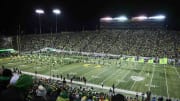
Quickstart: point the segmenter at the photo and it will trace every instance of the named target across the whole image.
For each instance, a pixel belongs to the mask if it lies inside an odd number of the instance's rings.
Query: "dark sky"
[[[0,24],[0,33],[6,34],[16,34],[17,32],[18,25],[21,25],[21,29],[22,29],[24,33],[32,33],[37,32],[39,27],[38,24],[38,17],[36,13],[35,15],[35,10],[36,8],[40,8],[44,9],[45,13],[45,14],[41,16],[42,26],[43,24],[42,28],[43,32],[48,32],[55,31],[55,16],[52,12],[52,8],[57,8],[61,9],[62,13],[58,17],[58,30],[64,30],[62,31],[72,30],[76,31],[77,30],[81,30],[83,26],[85,30],[94,30],[99,23],[99,19],[100,17],[109,16],[115,17],[119,15],[124,14],[128,16],[129,17],[136,16],[140,14],[145,14],[149,16],[157,14],[165,14],[167,17],[166,22],[168,25],[170,29],[180,29],[180,14],[178,14],[178,10],[180,10],[177,0],[1,0],[0,3],[0,11],[1,15]]]

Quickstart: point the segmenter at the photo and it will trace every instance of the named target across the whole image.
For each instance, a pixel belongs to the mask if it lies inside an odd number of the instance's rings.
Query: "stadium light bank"
[[[166,16],[162,14],[158,14],[160,15],[153,16],[147,17],[149,16],[142,15],[134,17],[130,18],[132,19],[127,19],[129,18],[125,16],[121,16],[113,18],[109,16],[101,18],[100,17],[100,21],[105,22],[117,21],[120,22],[125,22],[129,20],[134,21],[162,21],[167,18],[166,17]]]
[[[132,17],[132,20],[141,21],[147,20],[149,18],[146,16],[138,16],[136,17]]]
[[[114,20],[118,20],[116,21],[123,22],[128,20],[129,19],[125,16],[119,16],[121,17],[116,17],[112,19]]]
[[[38,14],[44,14],[44,10],[40,9],[36,9],[35,12]]]
[[[158,16],[154,16],[148,17],[148,19],[157,20],[162,20],[166,19],[166,16],[164,15],[156,15]]]
[[[58,9],[53,9],[53,13],[57,15],[61,14],[61,11]]]
[[[102,21],[112,21],[114,19],[111,17],[104,17],[99,19]]]

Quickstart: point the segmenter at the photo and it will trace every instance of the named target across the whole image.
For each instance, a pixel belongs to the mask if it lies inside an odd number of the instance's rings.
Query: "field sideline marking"
[[[117,88],[116,87],[115,92],[119,92],[129,94],[135,95],[138,94],[140,96],[142,96],[142,93],[140,92],[131,91],[123,89],[119,89]],[[90,83],[86,83],[86,85],[83,83],[85,82],[73,81],[74,84],[78,84],[86,86],[98,88],[102,89],[102,86],[100,85]],[[50,78],[50,76],[46,75],[32,73],[30,72],[26,72],[22,71],[23,75],[24,74],[35,76],[46,78]],[[111,88],[112,90],[112,87],[106,86],[104,86],[103,89],[109,90]],[[51,77],[51,79],[58,80],[62,81],[61,78]],[[70,80],[66,79],[66,81],[70,83]]]
[[[168,98],[169,98],[168,86],[167,82],[166,71],[165,66],[164,66],[165,78],[166,82],[166,86]]]
[[[154,75],[154,68],[155,68],[153,64],[153,71],[150,83],[149,87],[149,91],[150,91],[152,82]]]
[[[177,67],[172,67],[175,69],[177,76],[178,74],[178,76],[180,80],[180,76],[176,68]]]

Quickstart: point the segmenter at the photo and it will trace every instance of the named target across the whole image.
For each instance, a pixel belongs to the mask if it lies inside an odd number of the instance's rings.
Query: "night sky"
[[[180,10],[180,6],[178,2],[178,0],[1,0],[0,3],[0,11],[1,15],[0,20],[0,34],[17,34],[18,25],[20,25],[21,29],[24,34],[33,33],[38,33],[39,28],[38,21],[39,21],[38,16],[35,12],[36,7],[37,8],[42,8],[45,12],[45,14],[41,16],[42,27],[42,31],[47,33],[54,32],[55,32],[55,16],[52,12],[53,7],[54,8],[58,8],[60,9],[62,13],[58,17],[58,31],[78,31],[83,29],[86,30],[95,30],[99,25],[99,19],[100,17],[109,16],[116,17],[122,14],[124,14],[128,16],[129,17],[137,16],[141,14],[146,14],[147,16],[151,16],[157,14],[164,14],[167,16],[166,23],[167,24],[169,29],[174,30],[180,30],[180,15],[178,10]]]

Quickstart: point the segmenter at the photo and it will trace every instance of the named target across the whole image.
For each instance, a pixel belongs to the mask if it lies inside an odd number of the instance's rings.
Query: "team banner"
[[[130,61],[130,58],[127,58],[126,61]]]
[[[126,60],[126,61],[135,62],[135,58],[133,57],[128,57]]]
[[[135,58],[133,57],[131,58],[130,59],[131,62],[135,62]]]
[[[154,60],[153,59],[149,59],[148,62],[149,63],[153,64],[154,62]]]
[[[168,63],[168,59],[166,58],[160,58],[159,60],[159,64],[167,64]]]
[[[140,63],[144,63],[144,59],[139,59],[138,62]]]
[[[168,64],[168,59],[166,58],[164,58],[164,64]]]

